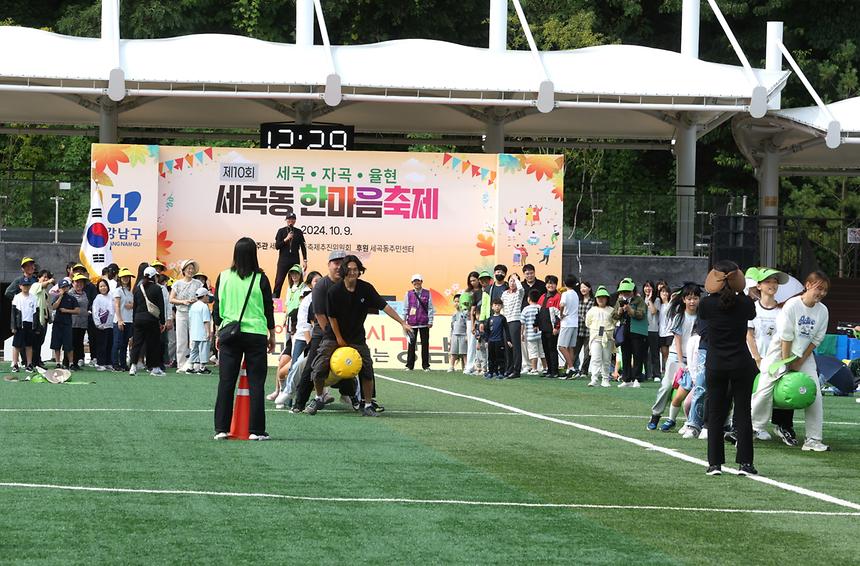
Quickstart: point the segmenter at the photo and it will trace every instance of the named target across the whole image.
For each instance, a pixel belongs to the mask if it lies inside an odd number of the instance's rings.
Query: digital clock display
[[[315,149],[338,150],[344,151],[353,149],[354,143],[354,127],[337,124],[316,124],[304,125],[282,122],[260,124],[260,148],[287,149]]]

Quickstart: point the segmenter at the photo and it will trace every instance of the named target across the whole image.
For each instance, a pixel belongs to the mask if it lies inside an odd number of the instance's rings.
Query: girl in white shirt
[[[812,351],[824,340],[829,318],[829,311],[821,302],[829,290],[830,280],[823,272],[814,271],[806,277],[804,293],[787,301],[777,319],[776,333],[762,361],[758,387],[752,398],[752,423],[754,431],[763,431],[772,413],[774,384],[786,371],[798,371],[808,374],[817,384],[818,372]],[[803,451],[826,451],[830,448],[823,443],[823,404],[820,388],[816,387],[815,401],[805,410],[806,430],[806,439],[802,447]],[[771,364],[796,355],[795,360],[771,374],[770,370]]]
[[[113,306],[113,300],[110,294],[110,286],[107,279],[101,279],[98,284],[99,293],[94,299],[91,308],[91,315],[96,328],[95,337],[95,357],[97,361],[96,370],[101,371],[108,370],[112,363],[111,356],[114,321]]]

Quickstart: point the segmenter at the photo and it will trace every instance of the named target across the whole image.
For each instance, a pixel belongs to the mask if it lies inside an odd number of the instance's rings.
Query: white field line
[[[143,489],[45,484],[10,482],[0,482],[0,488],[41,489],[82,492],[158,495],[187,495],[241,498],[258,498],[300,501],[343,503],[392,503],[397,504],[524,508],[555,509],[635,510],[745,514],[835,516],[860,517],[859,512],[838,512],[790,510],[720,508],[686,507],[635,505],[574,503],[541,503],[442,499],[380,498],[328,497],[301,496],[271,493],[222,492],[218,491],[188,490]]]
[[[529,411],[487,399],[455,392],[439,388],[375,374],[378,378],[392,382],[415,387],[451,396],[467,399],[534,418],[598,434],[605,437],[626,442],[653,451],[662,453],[671,457],[704,467],[708,467],[708,462],[673,449],[667,448],[634,438],[598,428]],[[760,475],[746,477],[752,480],[788,491],[844,507],[860,511],[860,504],[809,489],[764,477]],[[724,472],[738,475],[736,470],[725,467]]]
[[[150,409],[128,408],[0,408],[0,413],[29,413],[98,412],[158,413],[211,413],[214,409]],[[441,411],[419,410],[389,410],[385,411],[392,414],[415,414],[463,416],[529,416],[523,414],[506,411]],[[619,415],[572,413],[547,413],[546,416],[568,418],[596,418],[619,419],[648,419],[649,415]],[[823,421],[823,424],[847,426],[860,426],[860,422],[832,421]],[[290,414],[289,410],[276,410],[269,407],[268,411],[275,414],[279,413]],[[684,418],[679,416],[677,420],[683,422]]]

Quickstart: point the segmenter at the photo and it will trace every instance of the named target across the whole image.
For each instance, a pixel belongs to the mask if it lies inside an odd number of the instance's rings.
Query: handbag
[[[224,325],[219,328],[218,335],[218,340],[219,346],[225,345],[229,345],[235,342],[240,332],[240,326],[253,286],[256,275],[256,271],[252,276],[252,277],[244,303],[238,320]]]
[[[615,344],[620,346],[624,343],[625,337],[625,327],[623,324],[616,327],[613,334],[613,338],[615,342]]]
[[[159,318],[161,313],[160,309],[155,305],[151,301],[148,297],[146,293],[146,289],[141,287],[141,291],[144,297],[149,314],[150,314],[156,318]]]

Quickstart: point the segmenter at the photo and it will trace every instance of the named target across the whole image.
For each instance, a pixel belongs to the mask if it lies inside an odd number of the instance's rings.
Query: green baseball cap
[[[619,292],[631,292],[635,290],[635,284],[631,278],[624,278],[620,283],[617,290]]]
[[[479,279],[482,278],[492,278],[492,276],[488,271],[484,270],[485,271],[481,271],[479,275]]]
[[[595,293],[595,298],[600,297],[605,297],[609,298],[610,294],[605,287],[606,286],[600,285],[597,289]]]

